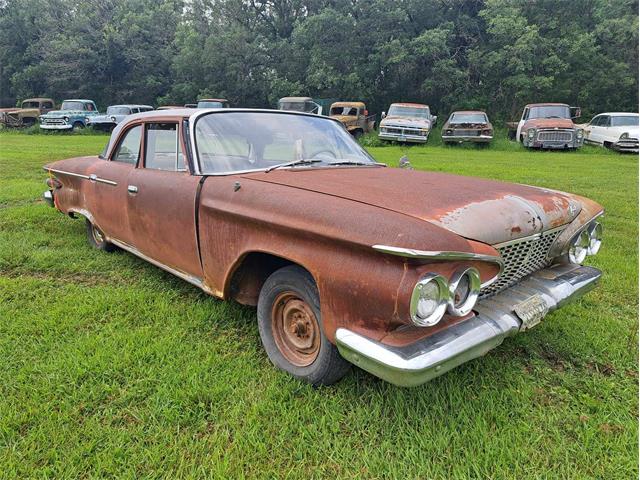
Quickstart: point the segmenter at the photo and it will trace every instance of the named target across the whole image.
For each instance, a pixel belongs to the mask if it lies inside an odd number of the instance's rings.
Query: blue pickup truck
[[[87,118],[92,116],[99,115],[95,102],[91,100],[81,99],[69,99],[63,101],[60,110],[51,111],[39,117],[40,123],[40,128],[46,130],[76,130],[84,128],[87,124]]]

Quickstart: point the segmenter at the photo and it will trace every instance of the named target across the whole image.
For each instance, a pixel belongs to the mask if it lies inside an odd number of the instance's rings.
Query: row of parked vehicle
[[[639,117],[637,113],[615,112],[596,115],[589,123],[576,124],[572,121],[581,115],[580,108],[560,103],[536,103],[526,105],[519,121],[507,123],[509,138],[518,141],[528,148],[547,149],[578,149],[585,143],[599,145],[621,151],[639,153]],[[153,106],[132,104],[109,106],[104,114],[100,113],[94,101],[85,99],[72,99],[64,100],[59,110],[55,110],[54,101],[49,98],[31,98],[23,101],[20,108],[0,108],[0,124],[10,127],[32,126],[39,121],[41,130],[74,130],[90,127],[99,130],[110,131],[128,115],[154,110]],[[408,143],[426,143],[438,117],[433,115],[428,105],[416,103],[392,103],[387,112],[383,112],[378,127],[378,136],[381,140]],[[445,144],[453,144],[466,142],[489,143],[494,139],[494,129],[486,113],[480,110],[463,110],[451,112],[440,133]],[[351,134],[357,137],[375,130],[376,116],[370,114],[364,102],[358,101],[338,101],[330,104],[328,115],[340,121]],[[284,97],[279,100],[277,109],[311,113],[323,115],[323,106],[311,97]],[[182,108],[230,108],[227,99],[207,98],[192,104],[160,106],[157,110]]]

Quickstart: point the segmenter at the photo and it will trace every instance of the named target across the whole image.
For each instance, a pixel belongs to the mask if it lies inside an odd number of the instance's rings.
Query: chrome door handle
[[[96,174],[93,174],[89,175],[88,179],[92,182],[96,182],[97,180],[97,176]]]
[[[136,194],[138,191],[138,187],[134,185],[128,185],[127,189],[130,194]]]

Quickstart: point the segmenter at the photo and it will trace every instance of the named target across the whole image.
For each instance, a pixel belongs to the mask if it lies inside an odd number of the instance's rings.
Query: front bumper
[[[613,149],[620,152],[639,153],[639,144],[638,139],[632,138],[620,140],[613,145]]]
[[[468,142],[487,143],[493,141],[493,136],[485,135],[474,136],[452,135],[442,135],[442,140],[445,142]]]
[[[602,274],[594,267],[574,265],[557,265],[533,274],[512,287],[492,297],[480,301],[475,307],[476,315],[468,320],[461,322],[407,346],[393,347],[370,339],[344,328],[336,330],[336,345],[344,358],[363,369],[397,386],[416,386],[426,382],[469,360],[479,357],[501,344],[505,338],[524,330],[523,323],[513,309],[537,295],[542,299],[550,312],[578,298],[594,288]]]
[[[73,125],[69,124],[45,124],[41,123],[40,126],[41,129],[50,130],[68,130],[73,128]]]
[[[419,135],[405,134],[384,132],[380,132],[378,135],[379,138],[383,140],[403,142],[426,143],[428,139],[428,133],[425,135]]]

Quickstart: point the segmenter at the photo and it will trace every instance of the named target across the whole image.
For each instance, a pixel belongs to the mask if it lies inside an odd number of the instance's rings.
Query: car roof
[[[601,115],[620,116],[638,116],[639,114],[640,113],[626,112],[604,112],[596,115],[597,116]]]
[[[398,106],[417,107],[430,107],[426,104],[415,103],[407,102],[395,102],[397,103],[392,103],[391,106]]]
[[[347,106],[352,107],[364,107],[365,105],[363,102],[359,101],[349,102],[351,101],[342,101],[338,102],[334,102],[331,106],[331,108],[336,107],[343,107]]]
[[[139,104],[115,104],[117,105],[112,105],[108,106],[108,108],[115,107],[132,107],[137,108],[141,107],[148,108],[153,108],[153,107],[149,105]]]
[[[465,114],[469,114],[480,113],[485,114],[487,113],[481,110],[459,110],[457,111],[453,111],[452,114],[460,113]]]
[[[39,102],[46,101],[54,101],[50,98],[42,97],[36,97],[32,98],[27,98],[21,101],[24,101],[22,102],[29,101],[41,101]]]
[[[524,107],[526,108],[530,107],[545,106],[569,106],[568,104],[562,103],[543,102],[541,103],[534,103],[528,104]]]
[[[199,99],[198,102],[228,102],[228,100],[227,99],[217,98],[202,98],[204,99]]]
[[[281,102],[298,102],[313,101],[312,97],[298,97],[293,96],[289,97],[283,97],[278,100]]]
[[[93,100],[85,99],[64,99],[63,102],[70,101],[88,102],[94,103],[94,101]]]

